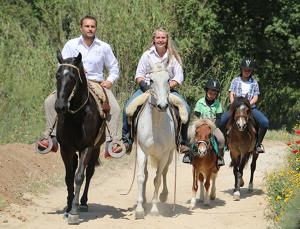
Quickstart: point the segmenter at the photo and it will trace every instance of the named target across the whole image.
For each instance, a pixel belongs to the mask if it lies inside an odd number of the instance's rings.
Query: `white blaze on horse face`
[[[160,70],[162,71],[155,71],[151,74],[152,86],[153,92],[156,100],[156,104],[158,108],[164,111],[168,106],[168,99],[169,89],[169,85],[168,80],[169,82],[169,76],[168,72],[164,69]]]
[[[63,74],[63,75],[67,75],[70,71],[68,69],[64,69]]]
[[[199,157],[204,157],[206,155],[207,149],[207,145],[203,143],[200,143],[198,147],[198,151]]]
[[[239,131],[243,131],[246,127],[247,123],[247,121],[245,117],[245,115],[241,115],[237,120],[236,123],[238,127]],[[246,108],[247,108],[243,103],[239,108],[241,114],[246,113]]]

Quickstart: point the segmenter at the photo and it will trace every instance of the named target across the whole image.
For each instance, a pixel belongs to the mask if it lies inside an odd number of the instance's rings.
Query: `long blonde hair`
[[[154,39],[156,35],[157,32],[162,32],[166,34],[167,40],[167,45],[168,57],[168,61],[170,61],[174,55],[175,58],[179,63],[182,67],[182,61],[180,56],[178,52],[175,47],[171,37],[168,32],[164,28],[160,27],[156,29],[155,29],[152,35],[151,44],[150,42],[149,48],[151,48],[154,44]]]

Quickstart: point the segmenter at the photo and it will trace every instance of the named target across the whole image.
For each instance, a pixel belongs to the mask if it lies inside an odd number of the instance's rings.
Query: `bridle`
[[[246,129],[250,115],[246,115],[248,114],[243,110],[248,107],[244,104],[241,104],[240,106],[235,109],[234,114],[234,119],[235,123],[234,121],[235,125],[239,126],[238,125],[237,122],[239,118],[244,118],[245,121],[245,125],[243,126],[243,130]],[[236,113],[239,109],[240,111],[238,112],[240,112],[237,116]]]
[[[75,110],[68,109],[68,111],[69,113],[74,114],[78,112],[80,110],[85,106],[89,98],[89,90],[87,87],[87,97],[83,104],[77,109]],[[83,84],[83,81],[81,77],[80,71],[78,67],[74,65],[66,63],[61,63],[63,64],[59,64],[59,67],[64,66],[68,66],[77,70],[80,82]],[[77,92],[78,84],[78,80],[76,80],[75,86],[73,88],[71,93],[68,98],[68,102],[70,103],[70,102],[76,93]]]

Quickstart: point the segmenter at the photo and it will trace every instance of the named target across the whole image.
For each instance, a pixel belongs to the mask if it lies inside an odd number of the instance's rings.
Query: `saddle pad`
[[[95,100],[97,104],[97,107],[101,117],[104,118],[106,118],[108,113],[109,113],[110,108],[109,107],[109,102],[106,94],[104,88],[98,83],[100,82],[94,82],[89,80],[88,83],[88,85],[89,91]]]

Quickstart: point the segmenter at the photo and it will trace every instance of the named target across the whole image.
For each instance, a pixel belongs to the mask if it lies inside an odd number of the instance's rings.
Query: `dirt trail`
[[[134,154],[122,159],[111,161],[106,161],[104,166],[97,169],[92,181],[89,197],[89,212],[80,214],[81,223],[77,226],[68,225],[63,218],[63,211],[66,201],[66,186],[52,187],[49,192],[38,197],[26,193],[26,198],[33,200],[29,206],[11,204],[5,211],[0,212],[0,228],[45,228],[108,228],[153,229],[170,228],[174,229],[189,228],[225,228],[236,229],[253,228],[257,229],[269,227],[265,215],[266,208],[264,178],[267,172],[275,169],[283,163],[285,155],[286,144],[276,141],[264,141],[266,153],[259,156],[254,181],[254,189],[253,193],[248,193],[246,187],[241,190],[241,201],[233,201],[232,194],[234,181],[232,171],[229,167],[229,153],[225,155],[226,166],[222,167],[217,178],[217,198],[211,202],[211,207],[205,207],[202,203],[198,203],[196,209],[191,211],[188,209],[191,192],[192,178],[190,165],[181,163],[181,157],[178,157],[176,208],[175,216],[172,215],[172,208],[174,188],[174,161],[171,166],[168,174],[169,196],[167,203],[158,205],[162,216],[155,217],[149,215],[150,204],[146,204],[146,216],[144,220],[134,220],[134,209],[136,201],[137,191],[136,179],[131,194],[125,196],[119,195],[128,191],[132,177],[134,162]],[[153,169],[149,167],[149,178],[147,188],[147,201],[151,200],[153,192],[153,180],[154,174]],[[244,179],[247,185],[249,179],[250,168],[248,164],[245,170]]]

